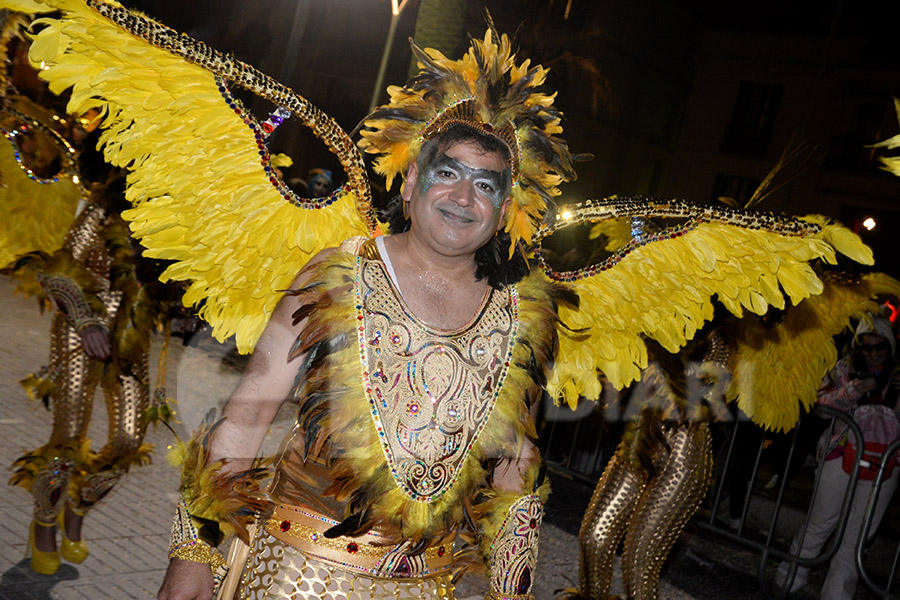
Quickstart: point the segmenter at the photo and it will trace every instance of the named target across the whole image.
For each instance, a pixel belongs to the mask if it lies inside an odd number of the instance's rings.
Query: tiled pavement
[[[152,465],[133,469],[85,520],[84,537],[90,548],[90,556],[80,565],[63,564],[53,577],[32,573],[24,556],[32,501],[21,489],[0,485],[0,600],[117,600],[154,598],[165,569],[169,530],[178,476],[163,458],[161,451],[171,440],[171,433],[162,428],[150,430],[146,439],[158,447]],[[0,309],[3,341],[0,351],[0,464],[5,468],[22,453],[45,443],[50,431],[50,413],[39,403],[29,401],[16,381],[47,362],[50,314],[41,315],[34,301],[13,295],[13,286],[6,278],[0,278]],[[182,424],[179,428],[181,436],[197,424],[210,406],[221,405],[237,381],[238,370],[223,360],[229,349],[207,339],[197,348],[182,347],[173,337],[167,377],[169,390],[177,394]],[[534,591],[538,600],[553,598],[553,591],[573,584],[578,576],[576,537],[555,525],[549,517],[542,531],[540,559]],[[105,437],[105,411],[101,397],[97,397],[90,434],[97,448]],[[273,450],[291,419],[288,409],[278,417],[266,445]],[[480,579],[464,578],[456,594],[462,598],[481,594],[484,588]],[[663,598],[690,598],[664,583]]]

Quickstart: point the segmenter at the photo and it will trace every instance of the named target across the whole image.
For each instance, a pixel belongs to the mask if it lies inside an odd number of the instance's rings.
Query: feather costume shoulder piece
[[[344,238],[371,232],[375,224],[370,208],[370,193],[359,151],[338,124],[300,96],[249,66],[147,18],[104,0],[3,0],[0,7],[31,14],[58,12],[62,15],[37,19],[29,60],[44,67],[40,74],[57,94],[71,88],[68,110],[78,115],[92,108],[100,111],[105,160],[129,170],[127,198],[135,207],[123,214],[151,257],[174,261],[162,278],[191,282],[183,300],[186,305],[197,305],[219,339],[234,335],[240,351],[251,350],[279,298],[278,290],[285,288],[310,256]],[[280,112],[261,124],[230,94],[229,83],[242,86],[283,108],[301,120],[341,159],[349,182],[326,199],[298,198],[277,175],[265,143],[272,126],[286,113]]]

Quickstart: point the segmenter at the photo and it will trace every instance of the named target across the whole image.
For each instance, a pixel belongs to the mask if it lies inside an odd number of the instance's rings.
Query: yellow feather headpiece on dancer
[[[489,27],[482,40],[474,39],[468,51],[460,60],[450,60],[437,50],[412,47],[421,69],[406,85],[388,87],[390,102],[376,109],[363,122],[359,146],[368,153],[379,155],[375,163],[375,170],[385,177],[389,190],[396,175],[404,176],[408,165],[417,158],[424,143],[453,125],[464,125],[501,141],[509,149],[512,179],[511,202],[505,216],[504,230],[511,236],[510,258],[520,242],[529,247],[544,217],[549,199],[560,194],[557,185],[576,178],[567,144],[561,137],[561,112],[553,106],[556,93],[548,94],[543,88],[549,70],[539,65],[531,66],[529,59],[517,65],[513,45],[508,36],[499,34],[488,17]]]

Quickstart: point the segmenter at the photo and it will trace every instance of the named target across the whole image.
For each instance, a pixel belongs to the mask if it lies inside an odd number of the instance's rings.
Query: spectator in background
[[[863,461],[874,463],[873,468],[865,468],[865,462],[860,464],[859,478],[847,519],[847,524],[837,552],[832,559],[820,598],[824,600],[843,600],[853,597],[858,578],[855,560],[855,551],[877,466],[878,452],[900,435],[900,419],[898,415],[898,398],[900,394],[900,371],[894,358],[896,339],[888,319],[880,315],[873,315],[859,324],[851,349],[826,376],[817,396],[821,404],[847,412],[860,427],[866,447]],[[863,441],[854,440],[848,426],[835,421],[819,440],[817,457],[824,462],[821,468],[806,530],[798,533],[791,546],[791,553],[802,558],[815,557],[839,524],[841,506],[856,454]],[[897,486],[896,457],[890,457],[872,521],[872,532],[876,530]],[[809,569],[800,566],[790,588],[793,593],[805,585]],[[788,566],[786,562],[780,565],[776,574],[776,581],[781,587],[787,578]]]
[[[330,170],[318,168],[315,168],[310,170],[307,176],[307,180],[308,196],[315,198],[328,196],[334,190],[334,186]]]

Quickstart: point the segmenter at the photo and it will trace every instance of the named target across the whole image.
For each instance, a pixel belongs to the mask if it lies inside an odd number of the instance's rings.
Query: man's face
[[[473,252],[484,245],[497,231],[508,202],[503,173],[508,167],[501,154],[483,151],[475,142],[462,141],[448,147],[419,169],[417,164],[411,165],[402,195],[409,203],[411,223],[417,235],[422,235],[443,250],[455,255]]]

